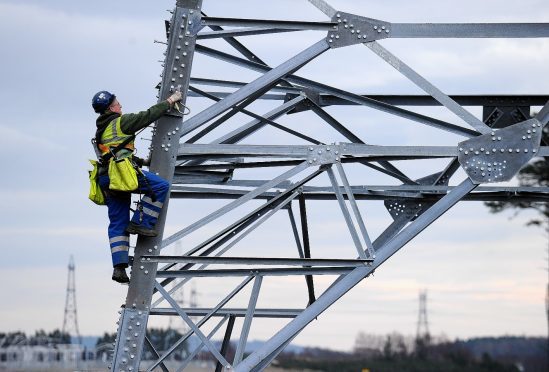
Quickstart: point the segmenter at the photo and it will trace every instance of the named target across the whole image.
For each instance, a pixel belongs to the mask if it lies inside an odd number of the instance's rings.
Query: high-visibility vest
[[[102,155],[103,155],[111,151],[109,150],[115,148],[122,142],[133,135],[125,134],[121,129],[120,125],[121,117],[112,120],[103,132],[101,136],[101,140],[98,146],[101,151]],[[134,139],[124,146],[124,148],[133,151],[134,149]]]

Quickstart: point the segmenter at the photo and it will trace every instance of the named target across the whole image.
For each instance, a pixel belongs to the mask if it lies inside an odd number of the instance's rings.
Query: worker
[[[137,234],[144,236],[153,237],[157,235],[155,228],[156,223],[169,189],[169,185],[167,181],[153,173],[142,170],[137,172],[138,188],[132,192],[144,195],[130,221],[131,192],[109,190],[109,183],[108,164],[101,164],[98,169],[98,183],[105,196],[105,201],[108,208],[109,225],[108,232],[113,268],[112,280],[121,283],[129,283],[129,279],[126,273],[129,261],[129,234]],[[122,114],[122,106],[114,94],[107,91],[100,91],[93,96],[92,106],[95,112],[99,114],[96,123],[97,128],[95,138],[97,146],[103,156],[112,152],[119,145],[128,142],[113,155],[117,160],[130,157],[137,165],[141,166],[146,162],[133,155],[134,147],[134,136],[136,132],[146,127],[161,117],[177,102],[181,100],[182,96],[179,90],[172,94],[168,99],[157,104],[144,111],[138,113]]]

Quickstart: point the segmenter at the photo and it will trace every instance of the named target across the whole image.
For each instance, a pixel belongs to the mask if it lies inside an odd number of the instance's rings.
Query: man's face
[[[120,114],[122,114],[122,107],[120,103],[119,103],[117,99],[116,98],[110,106],[109,105],[109,110],[112,112]]]

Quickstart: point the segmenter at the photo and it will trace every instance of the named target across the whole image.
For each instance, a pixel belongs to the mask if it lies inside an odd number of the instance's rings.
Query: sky
[[[111,281],[106,208],[96,206],[88,200],[87,160],[94,157],[90,141],[95,129],[95,115],[90,105],[93,94],[104,89],[116,92],[126,113],[142,110],[156,102],[156,85],[160,79],[163,45],[152,41],[165,39],[164,25],[174,1],[50,1],[0,1],[0,44],[2,48],[0,75],[0,155],[4,161],[0,186],[4,207],[0,222],[0,245],[4,257],[0,262],[0,332],[50,330],[62,327],[69,256],[74,255],[79,327],[82,335],[96,335],[116,330],[117,309],[124,301],[127,288]],[[419,290],[427,289],[430,333],[455,338],[512,335],[541,336],[547,334],[544,299],[547,276],[547,237],[538,229],[524,226],[534,215],[527,211],[513,218],[511,212],[493,215],[479,202],[464,202],[457,205],[317,319],[294,340],[296,344],[351,350],[357,332],[384,334],[393,331],[413,335],[416,329]],[[398,40],[380,42],[447,94],[548,94],[549,39],[512,40]],[[394,22],[549,22],[549,5],[545,0],[503,1],[414,1],[352,1],[330,1],[336,9]],[[418,94],[422,92],[363,46],[354,46],[325,53],[297,74],[357,93]],[[463,139],[364,108],[346,107],[328,110],[371,144],[411,144],[454,145]],[[257,0],[204,0],[203,11],[212,16],[324,21],[328,18],[304,0],[265,2]],[[309,203],[313,257],[330,256],[335,248],[350,258],[354,250],[336,203]],[[322,32],[286,33],[269,38],[251,36],[240,40],[273,67],[325,36]],[[302,278],[285,278],[273,283],[265,281],[259,307],[278,306],[285,300],[290,308],[302,305],[306,300]],[[248,253],[257,245],[268,252],[294,247],[285,216],[275,216],[271,222],[255,231],[243,253]],[[221,205],[219,201],[172,201],[164,236],[168,236]],[[257,74],[197,55],[192,76],[251,81]],[[380,202],[360,203],[372,236],[376,237],[391,220]],[[199,307],[212,304],[227,291],[223,284],[206,282],[197,285]],[[344,140],[304,113],[299,129],[330,142]],[[246,144],[301,143],[269,128],[247,140]],[[355,168],[348,171],[352,184],[390,182],[387,178]],[[257,321],[252,329],[251,339],[267,339],[282,322]],[[413,177],[425,176],[423,165],[402,162],[401,167]],[[221,225],[213,225],[181,244],[185,247],[204,238]],[[427,112],[441,119],[458,122],[451,114],[438,107]],[[275,102],[261,102],[250,107],[259,113],[267,112]],[[189,99],[189,106],[194,114],[206,107],[204,101]],[[146,132],[138,142],[139,155],[147,155]],[[203,44],[232,51],[218,40]],[[318,289],[329,286],[327,277],[317,278]],[[295,125],[295,118],[280,119],[281,124]],[[465,175],[459,172],[451,183],[458,184]],[[268,175],[242,172],[242,177]],[[237,117],[228,126],[235,125],[243,118]],[[431,162],[434,170],[443,163]],[[219,133],[213,133],[206,139],[215,139]],[[478,116],[479,108],[469,108]]]

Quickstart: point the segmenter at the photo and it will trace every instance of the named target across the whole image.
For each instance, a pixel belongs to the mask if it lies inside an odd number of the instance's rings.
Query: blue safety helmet
[[[100,114],[105,112],[109,107],[115,99],[116,97],[115,95],[107,91],[100,91],[93,96],[92,102],[92,106],[95,112]]]

